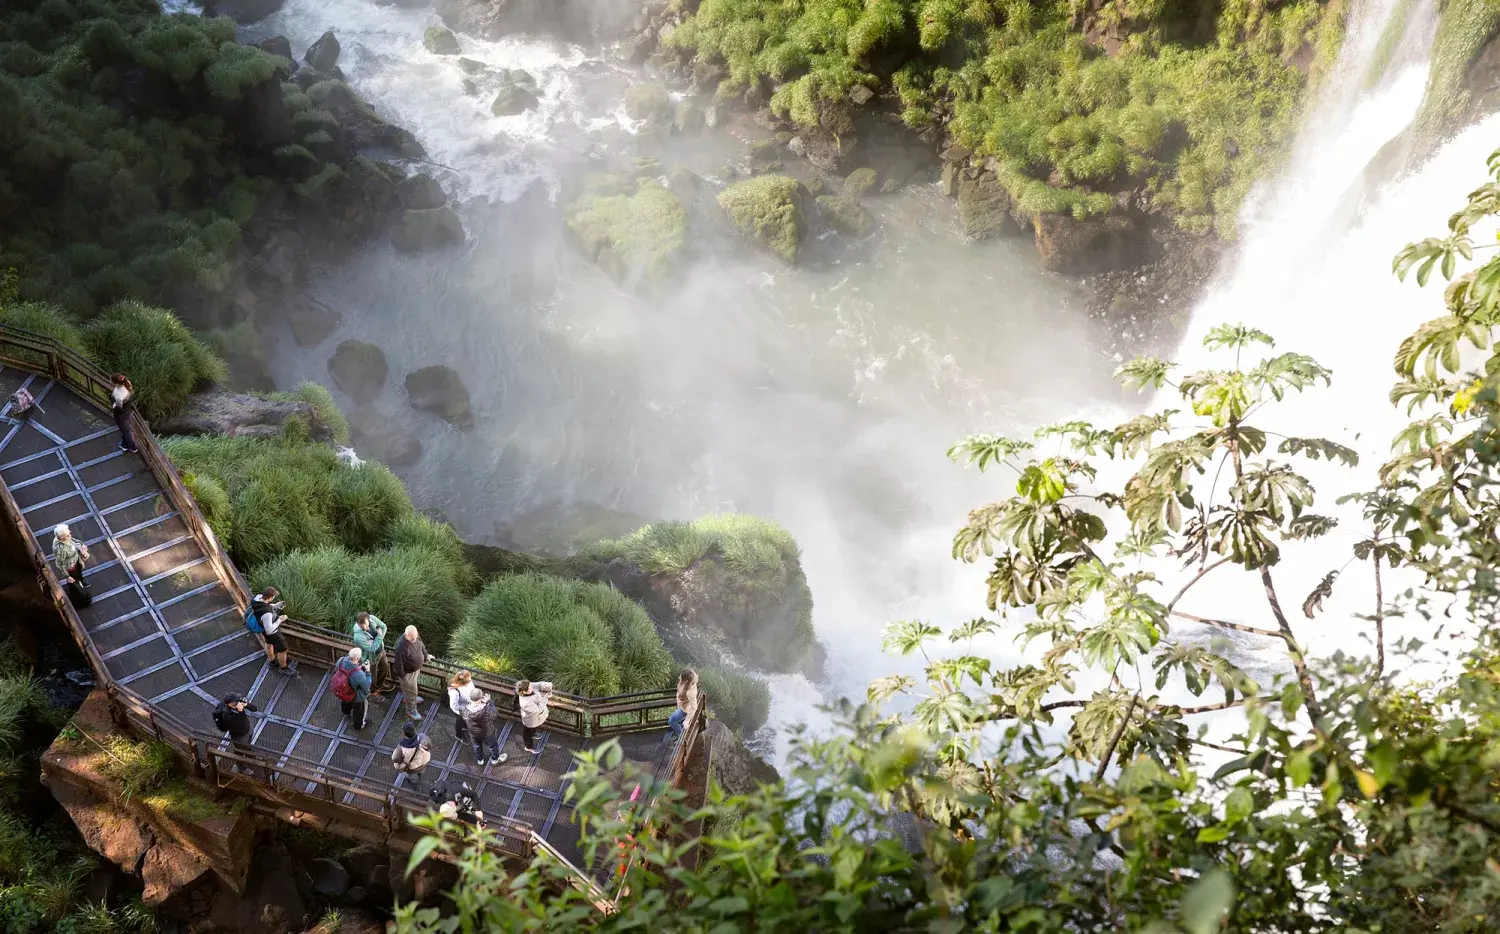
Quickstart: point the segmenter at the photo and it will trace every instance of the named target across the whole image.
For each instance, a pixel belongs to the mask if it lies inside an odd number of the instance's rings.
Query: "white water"
[[[948,627],[982,612],[983,571],[947,560],[948,545],[967,508],[1006,492],[1004,480],[966,475],[942,461],[942,448],[965,431],[1023,432],[1100,398],[1086,372],[1098,357],[1068,312],[1068,292],[1033,272],[1028,245],[960,245],[951,238],[951,208],[927,189],[910,190],[875,207],[888,227],[866,258],[829,271],[785,272],[752,256],[723,257],[692,275],[678,296],[652,307],[619,294],[596,271],[555,252],[561,241],[505,227],[514,215],[487,214],[482,202],[511,202],[538,180],[556,194],[554,164],[581,151],[585,132],[612,124],[628,132],[620,95],[629,73],[602,54],[539,39],[461,40],[464,56],[534,74],[544,102],[534,113],[498,119],[487,112],[493,88],[466,97],[456,58],[429,54],[420,41],[434,14],[354,0],[293,0],[251,35],[287,34],[297,54],[326,29],[336,30],[348,80],[388,118],[413,130],[441,169],[429,168],[462,205],[472,239],[462,255],[412,261],[379,247],[322,283],[323,297],[345,311],[345,325],[310,354],[288,346],[276,361],[278,380],[327,379],[322,360],[346,336],[374,340],[387,350],[395,384],[404,368],[449,361],[468,379],[481,427],[468,436],[437,429],[422,436],[429,453],[406,477],[424,504],[442,507],[466,534],[484,534],[483,521],[523,511],[548,489],[650,514],[681,516],[728,506],[773,515],[797,535],[816,602],[815,624],[830,653],[829,679],[817,688],[798,676],[776,676],[772,717],[782,754],[789,724],[822,721],[815,708],[826,696],[860,696],[870,679],[916,666],[881,654],[877,632],[889,620],[920,617]],[[1335,387],[1260,420],[1293,433],[1327,435],[1362,450],[1361,486],[1368,486],[1395,419],[1383,405],[1395,343],[1436,309],[1436,296],[1395,282],[1389,259],[1405,242],[1433,231],[1478,177],[1498,126],[1492,121],[1461,136],[1416,174],[1375,194],[1351,225],[1346,194],[1372,155],[1411,120],[1425,79],[1422,66],[1407,66],[1367,96],[1357,88],[1392,0],[1363,9],[1340,66],[1287,171],[1246,206],[1240,253],[1194,315],[1182,358],[1193,369],[1199,336],[1215,323],[1240,320],[1276,334],[1280,348],[1308,352],[1335,370]],[[1370,610],[1351,570],[1318,623],[1298,625],[1313,648],[1360,648],[1350,614]],[[1276,569],[1289,611],[1329,568],[1342,564],[1353,536],[1345,533]],[[493,271],[513,261],[518,239],[537,252],[520,258],[543,282],[533,290]],[[1242,594],[1218,581],[1206,594],[1219,615]],[[1018,655],[1007,638],[978,647],[1001,663]],[[1253,637],[1236,650],[1254,655]]]

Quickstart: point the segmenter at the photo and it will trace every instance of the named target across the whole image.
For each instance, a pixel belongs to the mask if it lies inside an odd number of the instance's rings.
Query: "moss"
[[[800,181],[785,175],[764,175],[732,184],[719,194],[717,201],[737,229],[760,242],[788,262],[796,262],[799,247],[806,233],[806,224],[801,205]]]
[[[499,578],[485,587],[469,606],[461,626],[454,632],[449,649],[453,658],[466,665],[506,675],[553,681],[559,689],[594,696],[667,687],[672,677],[672,661],[652,623],[641,607],[607,585],[532,574],[522,574]]]
[[[1415,154],[1420,155],[1431,152],[1462,116],[1473,97],[1466,83],[1470,66],[1488,42],[1500,32],[1500,0],[1448,0],[1443,10],[1433,45],[1428,83],[1423,102],[1413,122],[1411,132]]]
[[[660,279],[669,273],[685,249],[687,230],[687,214],[677,196],[654,180],[649,178],[641,181],[633,194],[586,194],[568,207],[568,225],[586,253],[622,280],[642,275],[650,279]]]
[[[652,122],[665,122],[672,118],[674,109],[672,101],[667,91],[659,85],[651,84],[637,84],[629,86],[625,94],[625,109],[630,119]]]
[[[875,188],[878,180],[878,174],[876,170],[868,167],[853,170],[844,180],[844,189],[852,197],[859,198]]]
[[[831,227],[840,232],[854,236],[863,236],[873,229],[875,222],[873,217],[860,203],[858,199],[847,195],[824,195],[816,197],[816,203],[822,216]]]
[[[167,781],[138,799],[141,804],[179,821],[198,822],[236,815],[245,812],[250,807],[250,798],[242,796],[236,796],[217,802],[183,779],[178,778]]]

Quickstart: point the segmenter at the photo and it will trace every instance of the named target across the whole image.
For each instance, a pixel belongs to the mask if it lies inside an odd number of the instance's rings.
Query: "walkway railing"
[[[115,682],[8,488],[0,483],[0,509],[17,530],[38,573],[39,581],[105,689],[115,723],[139,738],[155,740],[175,750],[196,777],[251,794],[277,805],[325,817],[354,829],[380,835],[388,843],[408,850],[423,834],[409,824],[409,816],[429,811],[429,801],[406,789],[289,754],[263,755],[236,750],[220,736],[194,729],[125,686]],[[676,704],[674,691],[662,690],[591,699],[556,691],[550,698],[548,728],[581,737],[600,737],[636,731],[662,729]],[[0,324],[0,364],[47,375],[102,410],[110,409],[112,382],[83,356],[43,336]],[[142,458],[243,615],[249,605],[250,591],[144,420],[134,413],[132,427]],[[612,909],[622,890],[615,884],[613,898],[524,821],[500,817],[487,820],[494,848],[507,858],[527,860],[543,850],[573,875],[574,881],[603,911]],[[283,629],[293,655],[316,664],[331,665],[353,645],[351,636],[290,619]],[[690,710],[683,739],[677,745],[666,770],[669,788],[681,785],[692,749],[702,732],[707,697],[701,690]],[[421,693],[446,700],[446,684],[462,666],[435,657],[422,669]],[[515,679],[474,670],[475,683],[500,698],[515,698]],[[504,713],[514,712],[514,701],[501,705]]]

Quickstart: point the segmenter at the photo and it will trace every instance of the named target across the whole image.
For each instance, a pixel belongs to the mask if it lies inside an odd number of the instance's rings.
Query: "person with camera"
[[[368,663],[362,662],[362,650],[357,646],[350,648],[347,656],[340,659],[332,673],[330,688],[340,702],[342,714],[349,718],[352,730],[364,730],[367,725],[367,705],[371,684]]]

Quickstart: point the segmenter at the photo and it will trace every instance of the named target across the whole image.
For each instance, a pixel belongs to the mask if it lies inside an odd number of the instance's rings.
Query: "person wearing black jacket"
[[[258,712],[258,707],[237,693],[229,693],[223,698],[213,713],[213,719],[216,727],[226,734],[238,751],[248,752],[253,748],[250,736],[251,732],[251,722],[247,712]]]
[[[415,626],[407,626],[395,649],[393,663],[394,673],[399,683],[408,719],[416,721],[423,719],[418,711],[421,700],[419,693],[420,676],[422,667],[429,658],[424,645]]]
[[[474,746],[477,767],[482,768],[503,762],[508,756],[500,754],[497,727],[497,711],[490,694],[479,693],[469,704],[465,714],[466,727]]]

